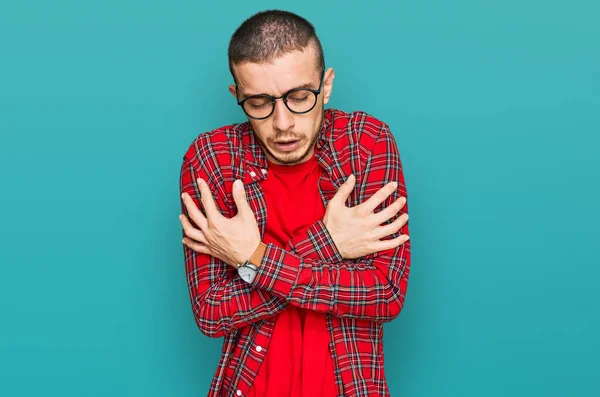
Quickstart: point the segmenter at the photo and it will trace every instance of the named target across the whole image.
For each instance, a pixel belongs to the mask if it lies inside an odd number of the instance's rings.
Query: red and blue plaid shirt
[[[292,238],[284,248],[268,244],[261,265],[253,282],[249,284],[241,279],[234,268],[213,257],[195,252],[184,245],[185,267],[191,302],[195,320],[201,332],[210,337],[224,337],[222,353],[208,396],[243,396],[247,394],[266,354],[278,313],[289,304],[326,314],[331,350],[335,365],[335,377],[340,396],[389,396],[384,370],[383,347],[383,324],[396,318],[403,307],[410,270],[410,240],[397,248],[350,260],[342,258],[321,219],[306,231]],[[363,112],[346,113],[332,108],[324,111],[322,128],[317,143],[317,159],[326,171],[318,183],[321,197],[325,206],[351,173],[356,176],[356,185],[346,204],[352,207],[361,204],[390,181],[398,181],[398,189],[377,210],[383,209],[400,196],[406,196],[406,188],[396,141],[386,124]],[[269,172],[266,157],[249,123],[245,122],[220,128],[200,135],[193,142],[183,158],[180,183],[181,192],[187,192],[201,210],[200,193],[195,180],[200,177],[207,181],[220,211],[225,217],[234,217],[237,211],[232,195],[232,184],[237,179],[244,181],[248,201],[254,213],[262,236],[265,230],[267,210],[259,181],[268,177]],[[389,238],[409,233],[407,225]],[[407,204],[388,224],[408,210]],[[183,214],[188,214],[182,202]]]

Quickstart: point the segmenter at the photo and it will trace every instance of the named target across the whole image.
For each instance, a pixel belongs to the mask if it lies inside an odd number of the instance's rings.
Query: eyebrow
[[[250,93],[244,92],[240,89],[240,99],[243,99],[251,96],[258,95],[267,95],[274,96],[274,95],[263,93]],[[309,89],[313,90],[317,88],[311,88],[312,83],[306,83],[292,88],[284,93],[284,94],[293,90],[298,89]]]

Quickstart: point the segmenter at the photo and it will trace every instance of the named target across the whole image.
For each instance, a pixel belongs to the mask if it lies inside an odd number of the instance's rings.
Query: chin
[[[303,147],[291,152],[285,152],[271,151],[272,157],[279,163],[285,165],[293,165],[307,160],[310,147]]]

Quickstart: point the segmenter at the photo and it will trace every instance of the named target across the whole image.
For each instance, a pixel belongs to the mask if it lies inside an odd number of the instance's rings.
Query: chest
[[[303,178],[297,178],[290,180],[282,180],[283,176],[265,174],[263,178],[259,181],[251,183],[245,185],[247,198],[256,218],[260,230],[263,235],[267,229],[267,222],[269,226],[287,224],[287,230],[297,228],[307,222],[313,223],[317,220],[322,218],[329,200],[334,196],[337,189],[327,172],[320,172],[316,174],[311,174]]]
[[[324,217],[325,213],[325,205],[319,189],[319,182],[323,172],[320,167],[315,166],[310,169],[300,172],[288,173],[279,173],[274,170],[270,172],[268,177],[260,182],[261,189],[266,206],[267,217],[265,230],[263,234],[263,239],[282,246],[294,236]]]

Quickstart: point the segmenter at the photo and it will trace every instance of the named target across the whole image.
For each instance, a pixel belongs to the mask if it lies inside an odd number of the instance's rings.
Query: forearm
[[[212,337],[219,337],[258,321],[272,317],[286,306],[287,302],[279,297],[274,296],[268,292],[252,288],[240,278],[235,269],[219,259],[206,254],[197,252],[184,245],[185,268],[190,299],[195,320],[200,330],[206,335]],[[187,193],[192,199],[197,207],[201,210],[200,195],[196,181],[197,177],[207,178],[207,173],[203,170],[195,169],[187,158],[182,165],[180,187],[182,193]],[[218,200],[220,210],[224,215],[229,213],[224,199]],[[189,217],[186,207],[182,201],[182,213]]]
[[[253,282],[257,287],[268,291],[306,309],[327,312],[340,317],[364,318],[379,321],[388,321],[396,317],[402,308],[406,291],[410,266],[410,242],[407,241],[393,249],[382,251],[356,259],[348,260],[342,257],[324,223],[320,220],[304,231],[294,236],[283,249],[270,244],[260,264],[259,274]],[[350,170],[364,176],[357,181],[358,193],[354,196],[357,202],[351,204],[357,205],[391,181],[396,181],[398,190],[386,199],[382,209],[388,207],[400,196],[406,197],[406,189],[397,147],[386,125],[380,131],[374,145],[370,146],[371,154],[361,169],[369,172]],[[401,229],[387,238],[395,239],[402,235],[409,235],[406,223]],[[407,204],[390,222],[409,211]]]
[[[232,268],[217,259],[201,254],[196,253],[186,247],[186,270],[191,302],[195,320],[202,333],[211,337],[219,337],[258,321],[274,316],[288,304],[285,300],[266,291],[253,288],[239,277]]]
[[[368,259],[357,260],[323,261],[303,258],[272,244],[268,244],[257,274],[252,285],[268,292],[304,309],[332,314],[337,317],[351,317],[383,322],[390,321],[399,315],[403,305],[409,266],[409,249],[402,246],[393,251],[395,257],[388,254]]]
[[[304,258],[309,258],[326,261],[333,261],[340,262],[344,260],[334,242],[322,219],[318,220],[308,228],[301,231],[291,238],[284,249]]]

